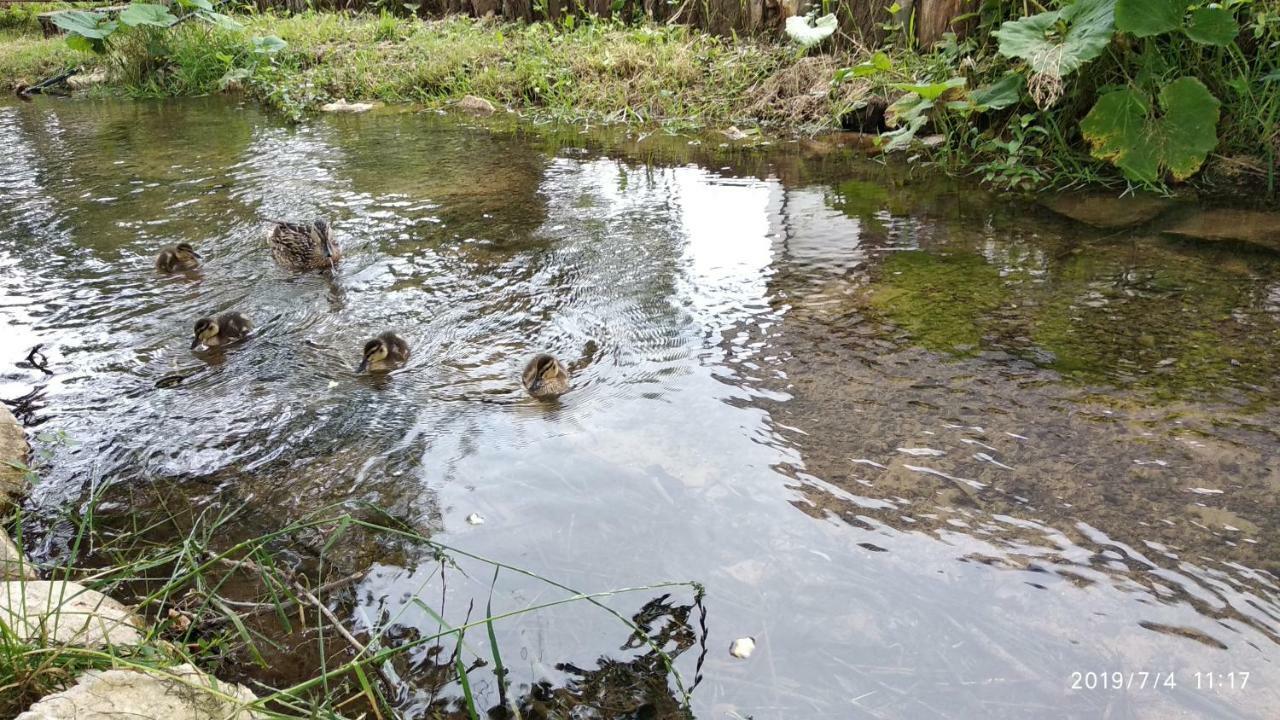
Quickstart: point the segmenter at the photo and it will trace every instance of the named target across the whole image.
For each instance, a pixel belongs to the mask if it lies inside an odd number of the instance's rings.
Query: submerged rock
[[[489,101],[474,95],[468,95],[455,103],[456,108],[474,115],[491,115],[496,111],[494,105]]]
[[[1257,245],[1280,251],[1280,213],[1259,211],[1224,209],[1201,210],[1163,230],[1167,234],[1201,240],[1242,242]]]
[[[1054,212],[1074,220],[1097,228],[1108,229],[1138,226],[1152,221],[1162,214],[1172,203],[1169,199],[1151,195],[1132,195],[1121,197],[1104,194],[1080,193],[1064,193],[1041,200],[1043,205]]]
[[[0,404],[0,508],[24,495],[27,489],[26,472],[20,468],[25,467],[28,455],[28,446],[23,428],[6,407]]]
[[[142,639],[139,630],[141,623],[133,613],[115,600],[74,582],[28,581],[9,581],[0,584],[0,620],[23,640],[84,646],[119,645],[138,645]]]
[[[0,580],[34,580],[38,577],[33,566],[27,562],[21,552],[14,544],[5,530],[0,527]]]
[[[131,670],[92,670],[83,674],[75,685],[63,691],[45,697],[17,716],[17,720],[110,720],[123,717],[160,720],[251,720],[265,716],[242,708],[257,699],[250,690],[238,684],[220,682],[189,665],[182,665],[162,671],[147,673]]]
[[[374,107],[374,103],[361,102],[349,103],[344,99],[340,99],[320,106],[320,110],[324,112],[344,112],[357,113],[369,111]]]

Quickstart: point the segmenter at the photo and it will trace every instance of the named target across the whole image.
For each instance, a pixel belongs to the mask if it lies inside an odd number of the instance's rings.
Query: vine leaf
[[[1081,123],[1082,134],[1091,145],[1093,156],[1114,163],[1129,179],[1149,184],[1158,183],[1166,170],[1176,181],[1185,180],[1197,172],[1218,141],[1216,133],[1220,103],[1197,78],[1182,77],[1166,85],[1159,95],[1159,104],[1164,114],[1155,116],[1149,96],[1134,89],[1127,88],[1103,94]]]
[[[1186,8],[1186,0],[1115,0],[1115,28],[1140,38],[1158,35],[1181,28]]]
[[[999,41],[998,50],[1002,56],[1025,59],[1034,72],[1060,77],[1065,77],[1087,62],[1097,57],[1106,49],[1114,33],[1114,12],[1117,0],[1078,0],[1061,10],[1044,12],[1017,20],[1004,22],[994,34]]]
[[[1184,30],[1187,36],[1199,43],[1207,45],[1224,46],[1231,44],[1239,32],[1239,26],[1230,11],[1219,7],[1204,7],[1193,11]]]

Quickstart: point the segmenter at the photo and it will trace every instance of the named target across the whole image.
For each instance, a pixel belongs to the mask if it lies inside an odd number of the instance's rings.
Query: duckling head
[[[206,344],[218,335],[220,329],[217,320],[212,317],[205,317],[196,321],[194,328],[194,335],[191,346],[192,351],[196,349],[203,344]]]
[[[179,261],[185,263],[194,260],[198,260],[202,258],[189,243],[180,243],[175,246],[176,255]]]
[[[525,373],[524,379],[526,387],[531,394],[537,394],[545,385],[550,384],[560,379],[561,373],[556,361],[551,355],[539,355],[530,364]]]
[[[357,372],[363,372],[372,364],[383,362],[389,356],[389,349],[385,341],[380,338],[376,338],[367,342],[364,347],[362,360],[357,369]]]

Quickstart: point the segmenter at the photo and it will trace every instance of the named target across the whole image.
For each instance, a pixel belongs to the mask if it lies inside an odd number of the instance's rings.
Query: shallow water
[[[294,128],[222,100],[154,104],[44,100],[0,108],[0,314],[8,325],[0,363],[0,397],[44,390],[36,417],[48,460],[27,509],[56,527],[59,516],[105,486],[141,505],[178,500],[197,509],[249,508],[241,531],[262,533],[328,504],[371,502],[444,542],[592,591],[689,578],[706,583],[710,652],[693,701],[698,717],[1079,718],[1265,718],[1280,701],[1279,413],[1275,410],[1280,329],[1280,256],[1261,249],[1168,240],[1151,231],[1091,230],[1030,203],[976,192],[971,183],[909,177],[831,139],[731,150],[715,141],[491,127],[412,112],[325,118]],[[508,621],[497,628],[518,682],[565,678],[564,662],[589,669],[601,655],[625,657],[626,632],[603,613],[572,605]],[[435,628],[412,598],[443,593],[428,556],[368,542],[343,548],[351,570],[374,568],[358,588],[353,625],[388,622],[400,633]],[[335,274],[294,275],[274,267],[265,244],[264,218],[328,216],[347,254]],[[576,389],[557,404],[536,404],[517,391],[521,361],[543,349],[574,363]],[[249,314],[261,329],[251,341],[215,354],[188,350],[193,319],[232,308]],[[353,374],[364,339],[391,327],[414,344],[409,366],[382,378]],[[189,241],[208,259],[197,275],[158,277],[151,262],[161,245]],[[543,584],[508,573],[495,585],[494,612],[552,600]],[[448,585],[450,618],[487,599],[491,578],[483,572]],[[1075,673],[1118,673],[1130,689],[1073,689]],[[32,550],[46,560],[66,551],[64,534],[47,531]],[[52,376],[14,365],[41,342]],[[650,590],[608,600],[627,615],[660,593]],[[759,645],[747,661],[728,656],[729,642],[747,635]],[[431,699],[408,687],[404,714],[421,717]],[[692,679],[696,651],[677,664]],[[475,689],[492,704],[492,681]]]

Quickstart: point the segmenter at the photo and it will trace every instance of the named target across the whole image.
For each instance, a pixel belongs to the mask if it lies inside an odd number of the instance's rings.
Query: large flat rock
[[[256,699],[251,691],[239,685],[220,682],[187,664],[147,674],[132,670],[88,671],[69,689],[45,697],[18,716],[18,720],[250,720],[263,716],[243,709],[244,705]]]
[[[1198,240],[1242,242],[1280,251],[1280,213],[1249,210],[1221,209],[1210,209],[1197,212],[1164,229],[1164,233]]]
[[[0,405],[0,510],[8,503],[13,502],[26,494],[27,488],[26,471],[13,465],[25,466],[28,460],[29,447],[26,440],[24,429],[5,406]]]
[[[6,624],[23,640],[48,644],[62,644],[92,647],[106,645],[138,645],[141,639],[139,630],[141,623],[133,613],[116,601],[100,593],[73,582],[53,581],[9,581],[0,584],[0,621]]]
[[[1121,197],[1100,193],[1063,193],[1042,198],[1041,203],[1054,212],[1093,227],[1103,229],[1115,229],[1143,225],[1157,218],[1173,204],[1169,199],[1152,195],[1138,194]]]
[[[33,566],[26,561],[20,550],[16,547],[6,531],[0,526],[0,580],[34,580],[38,577]]]

